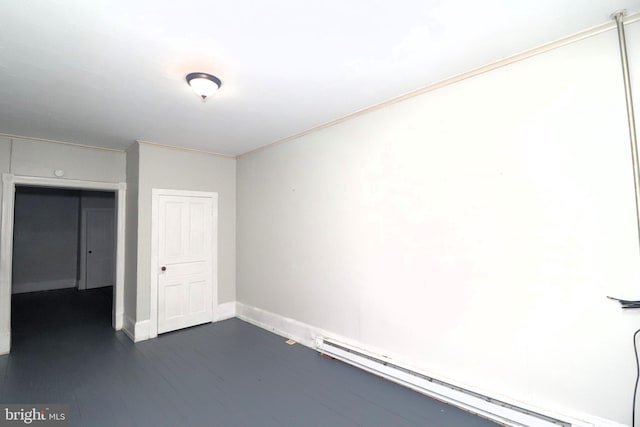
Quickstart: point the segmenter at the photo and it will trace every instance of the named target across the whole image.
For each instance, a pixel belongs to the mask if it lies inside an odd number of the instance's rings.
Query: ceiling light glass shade
[[[199,72],[191,73],[186,76],[186,79],[188,83],[197,95],[201,98],[203,102],[220,88],[221,84],[221,80],[218,78],[210,74]]]

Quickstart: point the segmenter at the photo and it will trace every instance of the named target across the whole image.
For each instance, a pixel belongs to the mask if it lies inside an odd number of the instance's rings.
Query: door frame
[[[162,196],[174,196],[210,198],[212,201],[211,248],[211,274],[212,296],[211,306],[212,312],[212,318],[215,318],[215,311],[217,307],[218,293],[218,279],[217,275],[218,267],[218,192],[213,192],[161,189],[153,188],[152,193],[151,226],[151,257],[150,280],[150,319],[149,338],[155,338],[158,334],[158,277],[159,265],[158,260],[159,252],[158,243],[159,221],[159,198]]]
[[[124,318],[124,304],[125,222],[126,182],[115,183],[15,175],[11,173],[2,173],[2,197],[0,235],[0,354],[9,354],[11,343],[11,299],[14,216],[15,202],[15,189],[16,185],[84,190],[100,190],[113,191],[116,196],[116,269],[112,314],[112,325],[115,330],[122,329]]]
[[[79,260],[79,274],[78,289],[85,290],[87,282],[87,271],[86,267],[87,257],[87,222],[88,224],[87,217],[89,212],[108,212],[114,214],[114,209],[108,208],[82,208],[80,218],[81,225],[80,226],[80,237]],[[116,251],[116,245],[114,245],[114,251]],[[114,262],[118,257],[114,256]],[[116,277],[116,271],[112,277]]]

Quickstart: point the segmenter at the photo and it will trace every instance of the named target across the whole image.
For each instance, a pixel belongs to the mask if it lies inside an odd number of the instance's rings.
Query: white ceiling
[[[135,0],[11,0],[0,3],[0,133],[28,136],[120,149],[138,139],[229,154],[240,154],[450,76],[608,21],[611,12],[624,8],[637,13],[639,0],[416,0],[330,0],[316,1],[282,0],[181,1]],[[222,78],[223,88],[204,105],[185,83],[184,76],[191,71],[206,71]]]

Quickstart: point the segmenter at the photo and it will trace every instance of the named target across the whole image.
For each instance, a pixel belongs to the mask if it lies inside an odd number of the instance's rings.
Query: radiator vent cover
[[[473,391],[411,370],[393,363],[389,360],[354,348],[346,344],[327,338],[317,338],[316,343],[317,350],[327,355],[385,378],[408,387],[414,390],[477,415],[507,426],[548,427],[589,427],[593,424],[575,420],[559,419],[556,414],[543,414],[540,410],[522,407],[517,404],[494,398]]]

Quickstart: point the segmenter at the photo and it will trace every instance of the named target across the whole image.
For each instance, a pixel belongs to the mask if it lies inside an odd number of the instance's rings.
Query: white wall
[[[12,293],[17,293],[76,287],[78,274],[79,222],[79,211],[80,195],[78,191],[46,188],[17,187],[15,197],[14,234],[13,246]]]
[[[0,174],[6,173],[10,171],[11,144],[11,140],[0,136]],[[0,202],[2,199],[2,187],[0,184]],[[2,232],[0,228],[0,242],[2,238]]]
[[[236,160],[199,152],[175,149],[142,142],[139,146],[139,199],[137,255],[138,259],[137,272],[137,315],[135,319],[139,322],[150,318],[150,300],[149,291],[150,287],[151,239],[151,193],[152,188],[217,192],[219,209],[218,222],[218,304],[235,301],[235,258],[236,254],[235,243],[236,203]]]
[[[70,179],[109,182],[126,182],[125,169],[126,156],[124,152],[79,146],[24,139],[14,139],[11,160],[11,172],[17,175],[45,177],[54,177],[53,173],[57,168],[65,171],[64,178]]]
[[[640,312],[624,312],[605,295],[639,299],[640,261],[635,221],[634,198],[624,99],[616,35],[608,32],[403,102],[286,143],[244,155],[238,161],[237,301],[321,328],[337,336],[409,364],[434,375],[570,415],[582,412],[629,424],[635,367],[631,337],[640,324]],[[640,74],[640,42],[631,51],[635,88]],[[640,24],[628,28],[629,41],[640,41]]]
[[[140,164],[139,153],[139,145],[135,142],[126,152],[126,176],[127,182],[126,209],[125,258],[125,290],[124,294],[125,312],[129,318],[128,323],[135,323],[136,315],[137,287],[138,235],[138,226],[139,168]]]

